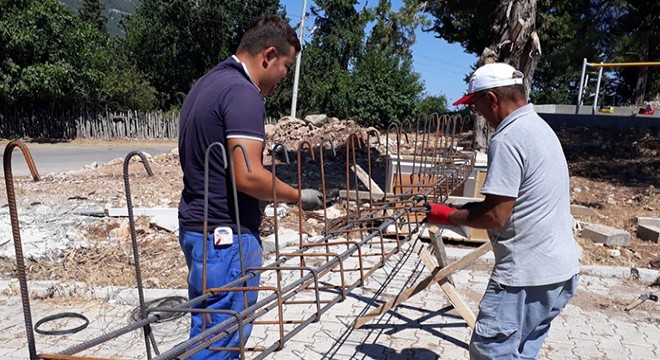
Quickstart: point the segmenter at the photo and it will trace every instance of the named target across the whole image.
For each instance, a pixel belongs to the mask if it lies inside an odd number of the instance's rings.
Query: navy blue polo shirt
[[[205,152],[211,144],[218,142],[225,146],[228,160],[230,150],[227,146],[227,138],[243,138],[261,141],[265,144],[265,101],[258,88],[251,79],[246,69],[234,55],[219,64],[196,82],[185,99],[181,112],[179,128],[179,155],[183,175],[184,187],[179,205],[179,224],[181,229],[199,232],[203,232],[204,200]],[[238,229],[229,168],[224,169],[219,147],[215,146],[209,156],[208,231],[212,232],[216,226],[231,226],[235,233]],[[262,203],[257,199],[239,192],[238,199],[241,232],[257,234],[263,209]]]

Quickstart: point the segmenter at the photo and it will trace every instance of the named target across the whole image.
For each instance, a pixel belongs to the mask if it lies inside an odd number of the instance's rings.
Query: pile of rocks
[[[280,143],[284,144],[289,151],[295,151],[299,145],[301,141],[305,140],[314,145],[318,145],[326,139],[331,140],[336,148],[346,143],[346,139],[353,133],[358,132],[366,139],[368,132],[380,133],[372,127],[365,128],[357,124],[352,120],[340,120],[335,117],[329,117],[323,113],[319,115],[309,115],[303,120],[287,116],[282,118],[275,124],[268,124],[265,128],[268,145],[266,149],[271,149],[276,144]],[[330,146],[326,144],[326,148]]]

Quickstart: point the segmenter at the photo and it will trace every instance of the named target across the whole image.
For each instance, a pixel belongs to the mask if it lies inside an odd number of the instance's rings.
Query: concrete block
[[[133,213],[134,217],[145,216],[150,216],[150,224],[167,231],[174,232],[178,231],[179,227],[178,218],[178,208],[133,208]],[[105,215],[112,217],[128,217],[128,208],[111,208],[109,207],[105,209]]]
[[[349,199],[354,201],[356,198],[356,191],[349,191],[348,196],[347,196],[346,190],[340,190],[338,195],[340,199],[345,199],[348,197]],[[357,198],[361,200],[370,200],[369,191],[365,191],[359,190],[357,196]],[[379,194],[372,190],[371,198],[375,201],[379,201],[383,199],[383,194]],[[388,195],[392,195],[389,192]]]
[[[600,224],[591,224],[582,231],[581,236],[584,238],[592,240],[595,243],[602,243],[608,246],[627,246],[630,242],[631,234],[624,230]]]
[[[660,227],[655,226],[651,225],[639,225],[637,229],[637,235],[640,239],[650,241],[654,243],[660,243]]]
[[[262,240],[262,251],[266,253],[275,253],[276,245],[275,247],[274,237],[271,238]]]
[[[594,216],[601,217],[602,215],[597,212],[597,211],[591,208],[585,206],[579,205],[570,205],[570,211],[573,216]]]
[[[637,217],[637,224],[639,225],[660,227],[660,218],[658,217]]]
[[[167,215],[155,215],[151,217],[150,224],[155,226],[159,228],[173,233],[178,231],[179,227],[178,216],[171,214]]]
[[[169,215],[178,217],[178,208],[133,208],[133,214],[135,217],[142,216],[146,216]],[[128,209],[124,207],[125,208],[111,208],[109,207],[105,209],[107,216],[114,217],[128,217]]]
[[[300,239],[300,234],[296,231],[284,228],[281,228],[278,233],[278,241],[280,250],[286,247],[299,245]],[[275,246],[275,233],[269,235],[262,239],[262,247],[264,242],[269,243],[264,247],[264,251],[270,251],[274,252]],[[303,243],[310,237],[307,234],[303,234]]]
[[[280,218],[285,217],[288,213],[288,207],[287,205],[283,203],[279,203],[275,206],[271,203],[265,207],[264,214],[267,217],[274,217],[276,213],[279,219]]]

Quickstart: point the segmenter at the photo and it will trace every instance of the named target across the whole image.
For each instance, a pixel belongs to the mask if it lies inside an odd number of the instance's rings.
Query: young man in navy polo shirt
[[[241,260],[239,254],[239,240],[243,249],[243,265],[245,269],[262,265],[262,249],[258,230],[264,201],[273,199],[273,175],[262,166],[262,154],[265,144],[264,122],[265,118],[264,96],[272,95],[278,83],[286,77],[300,47],[300,43],[294,31],[287,22],[275,15],[262,19],[244,35],[235,54],[219,64],[196,82],[185,99],[180,118],[179,149],[184,185],[179,206],[180,242],[189,270],[188,282],[190,299],[200,296],[204,289],[221,287],[241,277]],[[214,142],[222,143],[230,156],[230,150],[237,144],[245,149],[251,168],[249,172],[242,151],[238,148],[233,157],[237,193],[237,199],[233,198],[229,168],[223,169],[219,147],[214,147],[210,155],[208,197],[208,233],[203,235],[204,201],[204,162],[206,149]],[[276,184],[277,199],[286,202],[302,201],[304,209],[320,208],[323,200],[319,191],[312,189],[304,189],[300,200],[297,190],[277,179]],[[226,292],[205,301],[207,308],[240,312],[245,309],[243,294],[239,292]],[[237,352],[203,350],[195,355],[195,359],[225,359],[238,358]],[[239,334],[235,332],[214,343],[213,347],[240,347]],[[202,314],[192,314],[190,337],[202,332]],[[212,314],[204,324],[207,329],[227,319],[229,314]],[[203,284],[203,246],[207,246],[206,285]],[[257,301],[257,291],[247,292],[248,307]],[[247,280],[247,287],[259,286],[259,276]],[[240,229],[234,209],[235,201],[239,206]],[[252,326],[248,324],[243,327],[246,341]],[[215,229],[221,229],[224,239],[214,236]]]

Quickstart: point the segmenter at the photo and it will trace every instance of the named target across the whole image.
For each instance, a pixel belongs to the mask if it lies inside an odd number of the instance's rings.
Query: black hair
[[[251,55],[255,55],[264,50],[270,47],[274,47],[280,55],[288,54],[292,45],[295,49],[296,54],[301,50],[301,45],[294,30],[284,19],[279,16],[274,15],[262,18],[247,31],[243,36],[237,49],[237,53],[247,53]]]

